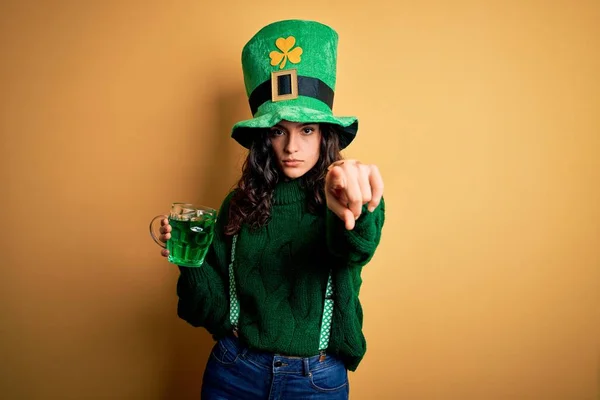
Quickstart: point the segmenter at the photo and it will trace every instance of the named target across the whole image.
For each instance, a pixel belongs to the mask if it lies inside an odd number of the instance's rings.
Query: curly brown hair
[[[267,224],[270,217],[274,190],[278,182],[286,177],[279,170],[269,137],[269,129],[265,130],[256,135],[242,169],[242,175],[230,202],[228,223],[225,228],[225,235],[233,235],[238,233],[241,228],[242,224],[246,224],[252,229],[257,229]],[[311,195],[307,196],[307,206],[310,213],[318,213],[323,207],[325,203],[324,185],[328,165],[343,158],[340,153],[339,130],[337,126],[329,124],[319,124],[321,133],[320,154],[318,161],[312,169],[299,178],[301,186]]]

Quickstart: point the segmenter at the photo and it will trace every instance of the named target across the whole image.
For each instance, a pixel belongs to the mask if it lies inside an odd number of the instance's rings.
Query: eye
[[[276,137],[283,136],[284,134],[284,133],[281,129],[275,128],[274,128],[269,131],[269,135],[272,137]]]
[[[312,134],[315,130],[315,128],[311,127],[304,127],[302,131],[304,135],[308,135]]]

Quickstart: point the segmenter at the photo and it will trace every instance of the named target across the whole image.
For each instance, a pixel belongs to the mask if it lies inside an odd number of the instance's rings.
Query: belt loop
[[[307,358],[303,358],[304,376],[308,376],[310,373],[309,363],[309,359]]]

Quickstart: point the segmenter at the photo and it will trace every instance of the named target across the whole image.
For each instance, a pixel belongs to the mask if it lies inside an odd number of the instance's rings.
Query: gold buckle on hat
[[[290,70],[276,71],[271,72],[271,87],[272,101],[275,102],[285,100],[289,100],[298,98],[298,84],[297,69],[288,69]],[[279,95],[279,83],[278,76],[284,76],[289,75],[291,79],[291,93]]]

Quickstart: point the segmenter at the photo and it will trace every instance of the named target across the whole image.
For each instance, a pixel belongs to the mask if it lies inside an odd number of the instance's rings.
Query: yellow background
[[[204,330],[192,328],[176,317],[176,269],[161,258],[146,229],[151,216],[167,212],[171,201],[194,201],[217,207],[238,177],[244,152],[228,135],[233,122],[249,117],[239,60],[242,46],[260,27],[276,19],[314,18],[333,26],[341,34],[335,114],[360,116],[359,136],[344,155],[379,165],[386,183],[387,220],[380,249],[364,271],[363,300],[369,353],[351,378],[352,399],[471,400],[593,400],[600,396],[600,123],[600,4],[596,1],[262,1],[4,1],[0,5],[1,254],[0,398],[13,399],[198,399],[202,372],[212,341]]]

